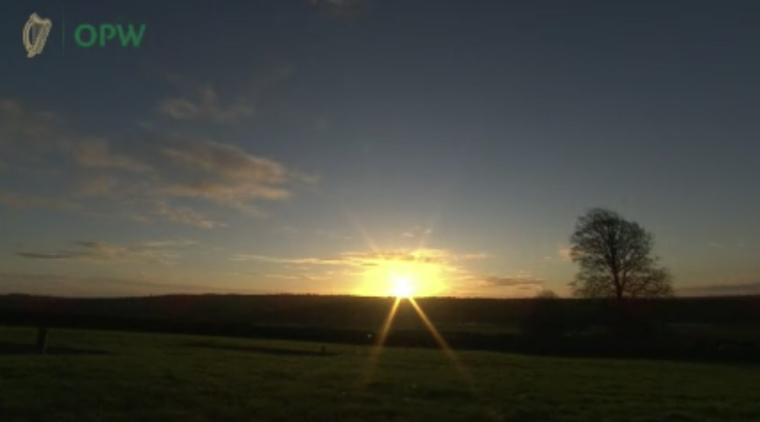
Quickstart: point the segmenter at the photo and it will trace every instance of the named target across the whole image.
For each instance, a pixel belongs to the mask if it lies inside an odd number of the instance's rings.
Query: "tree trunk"
[[[615,287],[616,291],[616,298],[618,302],[621,302],[623,299],[624,292],[622,286],[621,286],[618,284],[617,283]]]

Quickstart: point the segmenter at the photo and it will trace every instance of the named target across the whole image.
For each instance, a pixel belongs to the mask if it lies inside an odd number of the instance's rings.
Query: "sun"
[[[391,293],[398,298],[408,298],[413,296],[415,289],[414,282],[410,277],[404,276],[390,276],[391,288]]]
[[[424,297],[434,296],[446,291],[448,287],[447,280],[447,268],[439,263],[431,260],[418,259],[410,259],[405,255],[401,257],[395,256],[382,256],[363,263],[363,270],[357,274],[359,277],[355,289],[356,294],[361,295],[385,297],[392,296],[397,298]]]

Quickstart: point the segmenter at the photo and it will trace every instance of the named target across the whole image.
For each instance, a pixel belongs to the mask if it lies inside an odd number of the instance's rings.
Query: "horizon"
[[[367,295],[316,293],[246,293],[224,292],[190,293],[160,293],[130,296],[79,296],[51,295],[17,292],[0,292],[0,297],[17,296],[50,299],[94,300],[121,299],[140,299],[181,296],[186,297],[230,296],[239,297],[294,297],[343,298],[372,299],[378,299],[394,301],[400,298],[392,294],[383,296]],[[628,299],[634,301],[663,301],[685,299],[699,299],[709,300],[755,298],[760,298],[760,294],[754,293],[742,293],[744,294],[721,295],[708,294],[682,295],[666,297],[648,297]],[[548,300],[543,298],[535,296],[495,297],[473,296],[413,296],[415,300],[423,301],[431,299],[452,300],[487,300],[508,301],[512,300],[521,301]],[[611,298],[594,298],[557,295],[550,300],[589,301],[611,301]]]
[[[760,198],[755,181],[760,180],[760,124],[752,111],[760,94],[760,57],[751,53],[760,43],[760,4],[686,4],[670,1],[616,5],[594,0],[582,4],[503,2],[328,0],[204,4],[193,0],[170,12],[147,0],[92,3],[48,1],[4,3],[0,21],[0,49],[5,65],[0,93],[0,294],[141,297],[172,294],[229,294],[450,297],[469,298],[528,298],[547,289],[569,298],[569,284],[578,269],[569,259],[569,239],[578,217],[591,207],[608,207],[654,233],[654,252],[673,273],[677,297],[760,295]],[[110,46],[85,48],[73,42],[74,27],[105,22],[145,26],[140,47]],[[18,34],[33,11],[53,24],[43,52],[29,59]]]

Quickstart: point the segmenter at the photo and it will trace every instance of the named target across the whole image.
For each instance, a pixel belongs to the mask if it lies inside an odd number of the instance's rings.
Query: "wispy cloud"
[[[733,295],[756,295],[760,294],[760,281],[748,281],[744,282],[733,282],[709,284],[696,286],[677,287],[676,291],[679,296],[710,296]]]
[[[49,111],[39,110],[23,105],[19,101],[8,98],[0,98],[0,146],[12,144],[17,148],[47,149],[53,147],[56,141],[56,133],[62,123],[62,118],[58,115]]]
[[[240,98],[231,103],[226,105],[222,104],[216,91],[208,85],[197,89],[192,98],[182,97],[176,97],[168,98],[162,101],[157,108],[158,112],[173,119],[184,120],[194,120],[199,119],[210,120],[219,123],[233,122],[243,118],[247,118],[254,115],[254,108],[250,101],[244,98]]]
[[[178,145],[164,146],[161,151],[183,171],[190,172],[193,176],[190,181],[168,180],[156,190],[159,195],[181,197],[199,197],[239,207],[249,200],[280,200],[290,197],[292,193],[288,186],[291,182],[311,182],[309,178],[298,172],[292,171],[278,161],[254,155],[237,146],[214,141],[198,141]]]
[[[151,247],[146,247],[141,245],[133,246],[128,246],[96,241],[77,241],[71,243],[73,247],[51,252],[27,251],[20,251],[15,254],[21,258],[48,260],[70,260],[109,263],[148,263],[171,264],[181,256],[177,253]]]
[[[155,109],[161,115],[179,121],[207,121],[222,124],[228,124],[255,117],[260,108],[260,104],[268,91],[290,77],[293,73],[293,66],[275,66],[253,76],[249,84],[245,84],[236,91],[234,98],[229,99],[223,98],[219,91],[210,85],[197,82],[185,76],[177,75],[171,75],[168,79],[180,90],[182,94],[162,100]]]
[[[325,257],[282,257],[257,254],[238,254],[231,257],[232,262],[254,261],[287,267],[283,275],[290,276],[294,274],[290,271],[301,269],[308,272],[312,276],[328,276],[325,272],[320,273],[318,268],[339,268],[342,272],[336,276],[360,277],[367,271],[371,271],[375,268],[383,268],[392,269],[397,266],[400,271],[405,268],[429,274],[435,274],[436,283],[450,284],[451,289],[462,288],[476,293],[485,289],[504,291],[520,290],[520,295],[532,295],[543,289],[543,280],[528,273],[520,272],[513,276],[481,275],[467,268],[469,262],[490,258],[488,253],[461,253],[440,249],[413,249],[366,252],[347,252]],[[331,271],[331,277],[335,278],[336,274]]]
[[[349,240],[353,237],[331,231],[325,230],[315,230],[314,233],[315,234],[319,236],[324,237],[335,240]]]
[[[416,238],[421,237],[428,236],[432,234],[432,229],[428,227],[419,226],[415,226],[401,233],[401,236],[407,238]]]
[[[184,224],[196,227],[208,229],[225,226],[225,224],[213,220],[204,214],[187,207],[174,207],[163,201],[159,203],[156,213],[168,221],[176,223]]]
[[[277,257],[253,254],[237,254],[230,259],[237,261],[246,261],[255,260],[276,263],[310,265],[345,265],[363,267],[393,262],[407,262],[435,264],[447,264],[459,261],[483,259],[489,255],[477,253],[459,254],[440,249],[415,249],[411,250],[402,250],[367,252],[346,252],[330,257],[303,257],[297,258]]]
[[[119,184],[118,179],[114,176],[106,174],[90,174],[78,178],[75,183],[74,193],[78,195],[87,196],[107,196],[114,193]]]
[[[343,265],[347,263],[341,259],[331,258],[315,258],[311,257],[297,258],[292,258],[271,256],[254,254],[236,254],[229,259],[232,261],[258,261],[277,264],[302,265]]]
[[[215,202],[253,217],[268,216],[264,203],[291,198],[298,189],[318,183],[320,176],[295,169],[273,158],[263,157],[238,145],[217,140],[194,138],[181,131],[156,129],[156,124],[141,139],[131,143],[128,150],[117,148],[114,141],[102,136],[78,133],[54,113],[33,111],[33,107],[25,107],[18,101],[0,98],[0,149],[4,170],[15,172],[22,168],[31,167],[58,172],[55,178],[49,177],[51,187],[60,190],[62,182],[83,206],[96,198],[102,206],[115,205],[120,210],[111,216],[135,215],[145,220],[146,213],[158,214],[167,221],[207,228],[222,226],[217,219],[190,208],[170,205],[176,198]],[[49,198],[24,192],[0,191],[0,205],[19,208],[75,209],[76,204],[67,199]],[[189,83],[199,91],[201,113],[210,113],[210,118],[221,120],[235,119],[248,113],[241,111],[249,107],[223,106],[213,89]],[[282,67],[261,75],[241,95],[255,102],[270,87],[290,75],[290,68]],[[60,163],[72,163],[62,172]]]
[[[572,250],[570,246],[561,245],[563,246],[559,246],[557,250],[557,254],[561,261],[568,262],[572,261],[571,260],[571,256]]]
[[[480,287],[504,287],[525,286],[533,288],[542,288],[543,286],[544,280],[529,273],[522,272],[524,273],[519,273],[513,276],[495,276],[475,277]]]
[[[190,198],[214,202],[255,217],[261,217],[267,214],[258,204],[262,202],[283,200],[291,197],[298,186],[315,183],[316,177],[290,168],[276,160],[257,156],[236,145],[209,140],[198,141],[173,139],[172,141],[158,141],[143,153],[154,153],[149,160],[145,160],[111,153],[104,140],[88,144],[86,159],[75,161],[85,167],[98,166],[107,170],[118,169],[130,171],[129,178],[102,172],[98,174],[86,173],[76,176],[74,193],[84,196],[99,196],[122,202],[152,204],[158,209],[157,214],[164,216],[168,221],[183,223],[202,227],[215,227],[220,225],[211,218],[187,208],[179,208],[166,205],[172,198]]]
[[[261,277],[275,280],[296,281],[321,282],[330,280],[331,277],[327,275],[311,274],[265,274]]]
[[[284,225],[277,227],[273,228],[273,232],[289,235],[294,235],[301,232],[301,230],[297,227],[289,225]]]
[[[420,249],[368,252],[350,252],[344,253],[341,257],[346,260],[358,263],[367,263],[391,261],[396,261],[444,264],[467,260],[476,260],[485,258],[487,254],[474,253],[459,254],[451,251],[440,249],[421,248]]]
[[[187,247],[197,245],[201,242],[196,240],[182,239],[174,239],[172,240],[150,241],[142,243],[143,247],[152,248],[162,248],[183,247]]]
[[[61,143],[63,148],[68,151],[78,164],[84,167],[106,168],[119,169],[134,172],[146,172],[151,171],[151,167],[147,164],[135,158],[125,155],[112,153],[108,142],[102,138],[89,138],[75,142],[67,141]]]
[[[289,236],[300,235],[313,235],[317,237],[335,240],[349,240],[353,237],[334,231],[321,229],[313,230],[298,227],[291,225],[281,225],[283,226],[272,227],[272,232]]]
[[[77,251],[66,251],[62,252],[52,252],[48,253],[40,252],[17,252],[17,255],[24,258],[37,259],[62,260],[66,260],[83,258],[87,255],[85,252]]]
[[[185,282],[173,284],[157,277],[153,279],[149,277],[139,278],[124,278],[108,276],[100,276],[84,277],[61,274],[45,274],[0,272],[0,293],[18,293],[63,296],[61,297],[126,296],[141,296],[149,294],[204,293],[263,293],[257,289],[227,288],[217,285],[212,286],[192,284]]]
[[[51,167],[47,159],[49,155],[57,153],[60,135],[66,127],[66,122],[57,114],[10,98],[0,98],[0,154],[3,164],[3,170],[18,173],[8,177],[18,178],[19,173],[49,176],[58,170]]]
[[[58,198],[53,198],[29,194],[4,190],[0,190],[0,205],[4,205],[16,209],[22,209],[41,208],[59,210],[72,210],[78,208],[77,204],[71,201]]]

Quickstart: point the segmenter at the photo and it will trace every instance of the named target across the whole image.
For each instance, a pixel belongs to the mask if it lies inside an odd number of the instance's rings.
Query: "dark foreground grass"
[[[35,329],[0,327],[0,421],[246,421],[583,421],[760,421],[760,366],[633,361],[547,358],[478,352],[456,353],[463,367],[471,374],[470,383],[443,353],[433,350],[385,349],[371,380],[364,383],[371,350],[361,347],[329,345],[323,355],[320,344],[186,336],[64,330],[51,330],[49,341],[50,355],[31,355],[23,345],[35,342]]]

